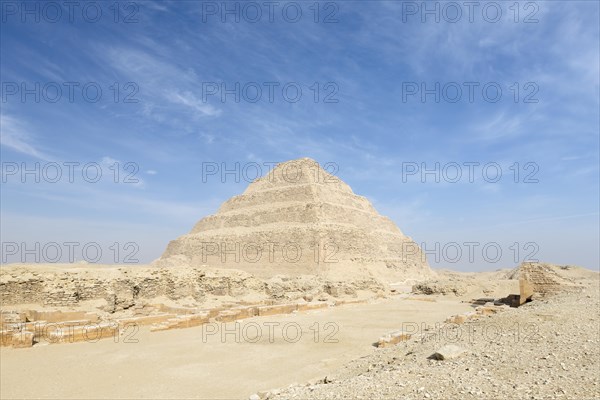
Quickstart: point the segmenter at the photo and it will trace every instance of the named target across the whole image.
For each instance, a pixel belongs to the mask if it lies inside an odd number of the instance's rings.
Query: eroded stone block
[[[264,316],[282,314],[287,314],[297,310],[297,304],[290,304],[286,305],[282,305],[266,306],[258,307],[258,316]]]
[[[525,279],[526,278],[521,277],[519,280],[519,291],[520,289],[519,305],[523,304],[532,298],[534,291],[533,287],[530,282]]]
[[[21,331],[13,334],[12,339],[12,344],[13,348],[23,348],[32,347],[34,340],[34,336],[33,332],[25,331]]]
[[[327,308],[329,307],[329,304],[324,302],[320,302],[316,303],[299,303],[298,306],[298,311],[306,311],[318,309]]]
[[[467,321],[468,317],[466,315],[462,314],[460,315],[456,315],[449,317],[446,321],[447,323],[462,324]]]
[[[466,350],[458,346],[454,345],[445,345],[436,352],[429,358],[440,360],[444,360],[453,359],[458,357],[464,354]]]
[[[412,335],[401,330],[395,331],[381,337],[377,343],[377,347],[388,347],[410,339]]]

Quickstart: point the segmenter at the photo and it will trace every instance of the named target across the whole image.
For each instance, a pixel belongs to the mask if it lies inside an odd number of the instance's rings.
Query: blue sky
[[[461,270],[484,270],[512,266],[532,251],[543,261],[599,268],[599,3],[594,1],[556,1],[520,2],[518,18],[512,2],[498,2],[502,15],[493,23],[496,9],[479,2],[470,22],[466,6],[457,20],[447,3],[438,3],[441,20],[413,8],[422,2],[378,1],[319,2],[317,23],[314,2],[277,3],[269,22],[269,9],[261,5],[262,16],[254,24],[255,10],[245,2],[228,2],[232,14],[224,14],[221,2],[141,2],[118,4],[117,21],[113,2],[98,2],[75,9],[70,22],[66,7],[59,17],[43,3],[2,2],[1,67],[2,243],[98,242],[105,251],[111,243],[137,243],[140,263],[158,258],[170,240],[189,231],[197,220],[216,211],[222,202],[246,189],[245,180],[202,178],[202,163],[234,164],[265,163],[307,157],[337,166],[337,174],[359,194],[369,197],[379,212],[392,218],[403,231],[431,251],[430,265]],[[33,174],[21,179],[20,169],[59,163],[66,174],[65,162],[76,162],[74,181],[34,182]],[[403,177],[403,168],[413,165],[429,167],[461,164],[464,177],[456,183],[415,175]],[[237,103],[233,95],[212,94],[207,90],[223,84],[230,90],[238,83],[249,90]],[[94,184],[80,178],[82,164],[99,165],[104,177]],[[497,183],[482,178],[482,166],[491,163],[501,167],[502,177]],[[482,256],[482,246],[497,242],[504,254],[500,259]],[[440,102],[433,95],[407,94],[410,87],[433,89],[440,83]],[[134,163],[136,183],[123,183],[126,162]],[[442,248],[456,242],[464,253],[456,263],[451,248],[445,257]],[[469,162],[478,162],[473,183],[464,176]],[[39,82],[40,102],[21,89],[34,89]],[[254,84],[264,88],[259,100],[252,103]],[[479,242],[471,260],[465,242]],[[69,99],[66,82],[74,82],[73,101]],[[120,167],[119,183],[113,182],[115,161]],[[524,182],[526,174],[533,171],[538,183]],[[456,86],[464,89],[458,101],[452,102]],[[273,101],[268,101],[268,84],[275,85]],[[475,85],[473,101],[468,99],[468,83]],[[97,22],[91,21],[97,6],[103,11]],[[92,102],[97,86],[103,91],[97,102]],[[514,163],[519,165],[518,183],[514,183]],[[292,102],[297,87],[303,88],[298,101]],[[298,9],[303,13],[297,22],[291,21]],[[486,101],[482,86],[491,87]],[[14,175],[7,170],[16,164],[19,169]],[[80,88],[91,87],[85,98]],[[281,90],[291,86],[286,98]],[[63,88],[59,98],[53,90]]]

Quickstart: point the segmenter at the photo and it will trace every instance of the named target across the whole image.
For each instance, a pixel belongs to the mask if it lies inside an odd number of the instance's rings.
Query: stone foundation
[[[150,326],[150,332],[196,327],[213,321],[224,322],[231,322],[248,318],[312,311],[340,305],[358,303],[367,300],[357,300],[346,303],[339,302],[333,303],[321,302],[266,305],[258,305],[240,306],[228,308],[219,307],[205,310],[196,309],[171,307],[160,304],[153,305],[153,309],[171,311],[168,313],[160,312],[150,315],[120,318],[112,320],[100,321],[99,316],[93,313],[77,312],[57,312],[28,310],[21,312],[3,312],[0,330],[0,345],[17,348],[30,347],[36,343],[44,341],[52,344],[82,342],[94,342],[101,339],[110,338],[118,340],[119,336],[132,327]],[[74,320],[66,320],[68,317],[86,316],[86,319]],[[46,318],[46,320],[31,320],[34,316]]]

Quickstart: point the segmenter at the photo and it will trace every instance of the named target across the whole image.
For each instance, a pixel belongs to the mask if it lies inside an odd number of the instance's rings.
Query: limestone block
[[[476,308],[476,310],[477,314],[482,315],[492,315],[502,311],[503,309],[502,307],[492,306],[480,306]]]
[[[15,312],[8,311],[10,312],[3,311],[1,312],[0,313],[0,325],[21,323],[26,321],[26,317],[25,313],[21,313],[14,311]]]
[[[155,323],[150,327],[150,331],[152,332],[168,330],[170,329],[169,325],[166,323]]]
[[[366,300],[362,299],[355,299],[351,300],[336,300],[335,303],[336,306],[346,305],[353,304],[357,304],[366,303]]]
[[[264,306],[258,307],[258,316],[264,316],[282,314],[287,314],[297,310],[297,304],[289,304],[287,305],[282,305]]]
[[[38,311],[30,310],[26,313],[29,320],[35,321],[42,320],[46,321],[50,323],[59,322],[63,322],[73,320],[96,319],[97,321],[98,317],[95,314],[82,311],[65,312],[59,311]]]
[[[236,308],[228,310],[227,311],[231,313],[233,315],[235,315],[235,318],[228,321],[222,321],[225,322],[230,322],[234,320],[249,318],[253,317],[258,315],[258,307],[242,307],[240,308]],[[226,311],[222,311],[219,315],[223,315]],[[216,320],[220,320],[218,316]]]
[[[153,315],[136,317],[124,318],[118,319],[117,321],[120,326],[123,326],[127,324],[132,325],[144,326],[162,322],[177,316],[174,314],[166,314],[162,313]]]
[[[401,330],[395,331],[381,337],[378,342],[376,347],[382,347],[380,348],[392,346],[403,341],[406,341],[410,339],[412,335]]]
[[[534,291],[533,287],[529,281],[528,281],[523,277],[522,276],[519,280],[519,291],[520,289],[519,305],[521,305],[525,303],[528,299],[530,300],[534,293]]]
[[[32,347],[34,340],[34,336],[33,332],[25,331],[21,331],[13,334],[12,339],[12,344],[13,348],[23,348]]]
[[[56,325],[59,329],[46,330],[41,337],[50,343],[70,343],[86,341],[89,342],[93,342],[105,338],[113,338],[119,335],[119,325],[115,322],[104,322],[100,323],[91,323],[86,325],[72,326],[62,326]]]
[[[464,315],[456,315],[452,316],[447,319],[446,320],[447,323],[459,324],[463,324],[467,320],[467,316],[463,314]]]
[[[447,360],[456,358],[464,354],[466,350],[458,346],[454,345],[445,345],[436,352],[429,358],[440,360]]]
[[[189,316],[188,317],[189,321],[188,326],[191,327],[198,326],[209,322],[209,320],[208,313],[199,313],[197,314],[193,314]]]
[[[208,313],[209,318],[216,318],[220,313],[221,312],[225,310],[228,310],[228,308],[222,307],[216,307],[218,308],[206,309],[200,311]]]
[[[189,328],[201,325],[209,322],[209,313],[196,313],[198,314],[180,315],[165,320],[156,322],[151,325],[150,332],[175,329]]]
[[[1,331],[0,332],[0,346],[8,346],[12,345],[12,340],[14,333],[13,331],[3,330]]]
[[[189,328],[190,326],[190,320],[187,316],[183,315],[181,316],[177,316],[173,318],[166,321],[172,326],[170,327],[178,329],[185,328]]]
[[[329,307],[329,304],[325,302],[319,302],[315,303],[300,303],[297,305],[298,309],[298,311],[306,311],[320,309]]]
[[[238,310],[224,310],[219,313],[219,314],[216,318],[217,321],[224,322],[232,322],[238,319],[240,319],[240,311]]]

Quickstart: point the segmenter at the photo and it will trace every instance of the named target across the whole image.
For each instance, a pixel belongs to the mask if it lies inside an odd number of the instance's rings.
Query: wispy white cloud
[[[43,151],[39,149],[26,123],[11,116],[0,114],[0,129],[1,133],[0,138],[0,144],[5,147],[12,150],[25,155],[47,161],[53,159]]]
[[[191,69],[183,69],[159,56],[138,48],[126,47],[111,47],[103,50],[112,66],[122,74],[130,79],[138,85],[140,89],[139,95],[142,99],[144,115],[159,122],[180,126],[185,125],[188,131],[192,131],[193,122],[199,117],[217,117],[222,114],[222,110],[198,98],[194,93],[202,93],[202,79]]]
[[[172,220],[179,223],[183,222],[192,223],[204,216],[215,212],[218,204],[213,200],[202,203],[179,201],[164,199],[150,198],[144,193],[137,191],[129,192],[124,190],[125,184],[104,185],[80,183],[76,184],[62,185],[49,185],[37,187],[35,191],[28,190],[22,185],[11,188],[12,195],[18,194],[21,198],[26,197],[41,199],[47,202],[48,207],[52,207],[51,202],[72,207],[78,209],[85,210],[87,215],[81,218],[92,217],[99,213],[106,213],[114,215],[135,214],[142,216],[152,215],[159,219]]]
[[[197,98],[190,92],[186,92],[181,93],[175,92],[170,92],[166,94],[166,98],[172,102],[176,104],[180,104],[190,108],[195,111],[208,116],[216,116],[220,115],[222,111],[216,108],[209,104],[203,102]]]
[[[152,0],[150,1],[146,1],[142,3],[143,7],[147,7],[153,10],[161,12],[165,12],[169,10],[169,9],[165,3],[165,2],[154,1]]]
[[[522,133],[522,117],[519,115],[511,115],[505,111],[500,111],[491,116],[484,115],[484,119],[479,121],[472,127],[471,132],[474,140],[484,140],[486,141],[502,139],[508,137],[516,136]]]
[[[106,166],[111,166],[119,162],[115,159],[111,157],[107,156],[104,156],[101,160],[102,163]]]
[[[139,104],[56,104],[53,108],[21,103],[15,105],[28,121],[13,121],[13,132],[7,135],[3,120],[1,148],[38,158],[50,154],[100,160],[106,168],[121,160],[136,160],[148,185],[116,185],[111,176],[97,184],[10,186],[15,192],[2,207],[24,208],[21,198],[71,211],[75,219],[108,214],[124,221],[156,218],[156,226],[191,223],[216,209],[207,194],[223,201],[245,185],[197,187],[200,161],[280,161],[305,156],[339,165],[338,175],[359,193],[371,198],[381,213],[390,215],[406,233],[418,232],[425,238],[443,229],[460,242],[460,226],[490,226],[526,215],[569,215],[573,209],[589,210],[597,187],[597,152],[584,159],[582,155],[597,148],[598,67],[597,4],[540,2],[539,24],[515,24],[510,20],[495,24],[463,19],[459,24],[421,23],[418,14],[410,25],[401,22],[401,2],[346,2],[340,8],[340,24],[314,24],[307,15],[307,24],[222,24],[217,15],[212,24],[199,24],[201,7],[195,2],[154,2],[141,4],[140,25],[113,24],[100,31],[64,31],[54,38],[43,34],[47,24],[27,28],[41,29],[44,47],[26,46],[33,36],[14,34],[13,58],[2,65],[13,80],[92,80],[108,83],[137,82]],[[485,104],[479,95],[475,104],[402,104],[399,89],[402,81],[498,81],[505,90],[501,103]],[[203,101],[202,82],[225,82],[230,88],[235,81],[299,81],[305,93],[302,102],[290,104],[279,99],[274,103],[221,102],[218,95]],[[496,185],[485,182],[477,168],[475,183],[467,182],[465,169],[460,183],[421,183],[418,174],[407,183],[402,182],[402,163],[406,161],[426,164],[463,161],[498,162],[506,175]],[[539,162],[541,182],[537,185],[515,185],[509,168],[516,160]],[[540,86],[540,104],[513,104],[508,85],[534,81]],[[335,81],[339,86],[339,104],[305,101],[313,95],[308,86],[315,82]],[[69,46],[53,46],[62,37]],[[522,229],[508,230],[506,236],[518,234]],[[526,199],[530,193],[540,193],[539,197]],[[581,236],[592,237],[584,229]]]

